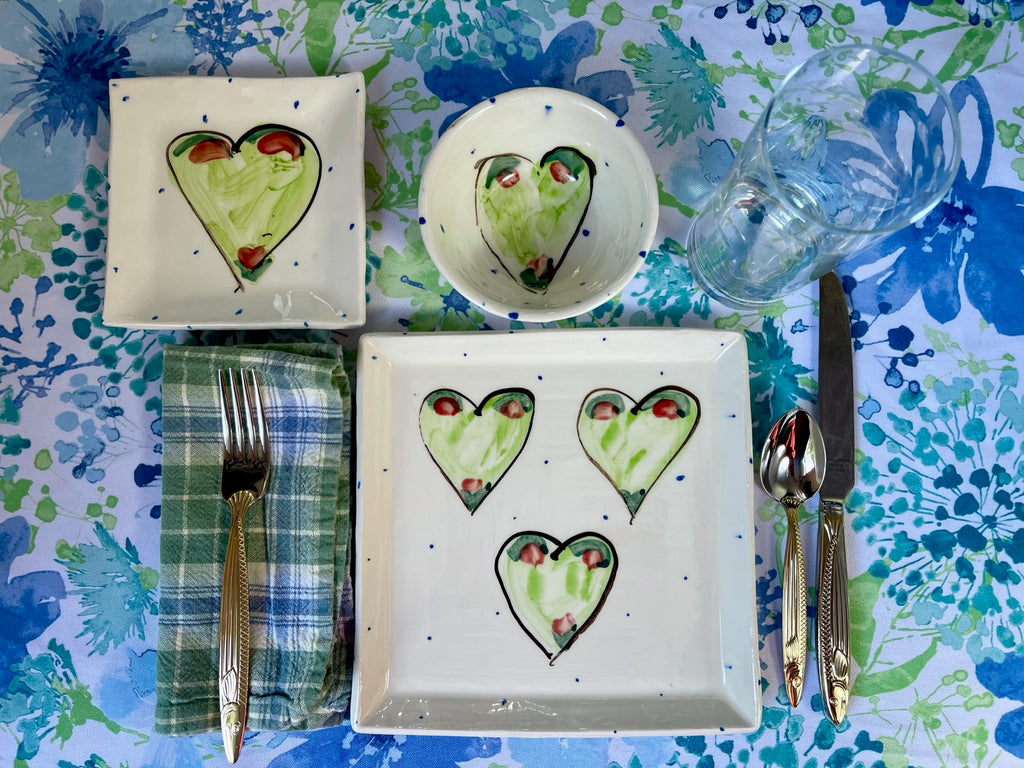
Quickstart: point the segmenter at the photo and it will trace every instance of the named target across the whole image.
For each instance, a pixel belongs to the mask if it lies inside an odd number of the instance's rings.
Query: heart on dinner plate
[[[484,158],[476,164],[475,201],[477,222],[486,245],[513,280],[530,291],[541,293],[547,290],[579,232],[590,203],[596,168],[594,162],[580,151],[570,147],[557,147],[546,152],[537,163],[519,154],[501,154]]]
[[[637,401],[617,389],[595,389],[584,398],[577,420],[577,430],[582,447],[590,459],[610,481],[625,502],[633,522],[640,506],[657,480],[690,439],[700,419],[700,403],[693,394],[679,387],[667,386],[652,391]]]
[[[617,555],[611,542],[602,535],[592,532],[579,533],[562,542],[544,533],[533,531],[525,531],[511,535],[501,546],[495,559],[495,571],[508,605],[522,629],[541,649],[553,664],[560,654],[568,650],[596,618],[612,586],[618,565]]]
[[[245,290],[245,281],[255,283],[272,262],[271,253],[298,225],[309,210],[319,185],[322,161],[314,142],[302,132],[286,126],[268,124],[252,128],[235,141],[225,134],[213,131],[195,131],[178,135],[167,147],[166,157],[173,179],[231,270],[238,290]]]
[[[431,457],[472,515],[496,486],[523,450],[531,429],[535,402],[533,394],[522,388],[507,388],[487,394],[479,407],[461,393],[451,389],[438,389],[427,395],[420,408],[419,425],[422,439]]]

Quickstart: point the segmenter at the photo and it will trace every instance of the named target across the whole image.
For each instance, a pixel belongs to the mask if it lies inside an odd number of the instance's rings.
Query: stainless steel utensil
[[[231,369],[218,371],[223,441],[223,464],[220,491],[232,512],[222,583],[219,634],[219,693],[223,745],[229,763],[235,763],[241,751],[248,709],[249,661],[249,616],[247,571],[244,532],[245,514],[253,504],[264,497],[270,472],[270,444],[259,379],[255,371],[250,369],[238,371]]]
[[[848,580],[843,520],[845,500],[854,485],[854,404],[852,350],[848,306],[839,278],[832,271],[820,279],[819,391],[818,414],[828,457],[828,472],[821,489],[819,540],[817,631],[818,669],[824,708],[829,718],[837,725],[845,718],[851,688]]]
[[[798,518],[798,512],[802,504],[817,492],[825,472],[825,449],[818,426],[808,412],[798,408],[789,411],[779,418],[765,441],[761,457],[760,478],[765,491],[783,505],[787,513],[788,529],[783,565],[783,658],[784,680],[789,701],[794,708],[800,701],[806,682],[807,627],[806,581]]]

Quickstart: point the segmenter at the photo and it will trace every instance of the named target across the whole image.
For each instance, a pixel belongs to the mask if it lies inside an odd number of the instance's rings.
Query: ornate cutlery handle
[[[824,707],[831,721],[838,725],[845,719],[850,690],[850,636],[848,590],[848,578],[843,520],[843,502],[822,499],[820,507],[819,562],[817,629],[818,670]]]
[[[806,595],[806,581],[803,552],[797,515],[800,503],[784,500],[788,521],[788,527],[783,566],[783,603],[782,607],[783,653],[784,682],[789,700],[793,708],[798,705],[804,689],[806,676],[807,622]]]
[[[237,760],[240,752],[246,723],[249,680],[249,607],[247,570],[244,531],[244,523],[246,512],[256,499],[250,491],[238,491],[227,500],[231,513],[231,521],[222,582],[219,635],[219,685],[222,737],[226,755],[231,764]]]

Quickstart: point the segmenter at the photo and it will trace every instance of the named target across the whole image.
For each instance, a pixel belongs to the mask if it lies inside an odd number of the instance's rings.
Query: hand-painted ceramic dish
[[[458,119],[439,139],[424,168],[419,194],[420,224],[426,248],[442,275],[465,297],[486,311],[515,319],[543,322],[572,317],[595,308],[620,292],[640,268],[655,236],[658,219],[657,185],[651,163],[639,141],[621,119],[597,103],[569,91],[547,88],[526,88],[505,93],[480,104]]]
[[[755,730],[761,714],[754,587],[753,478],[745,343],[739,334],[713,331],[622,329],[414,335],[367,334],[360,341],[357,384],[356,657],[352,725],[357,731],[386,732],[538,734],[687,733]]]
[[[109,325],[144,328],[349,327],[363,324],[365,313],[365,217],[363,170],[365,91],[362,72],[335,77],[260,79],[180,77],[111,80],[110,220],[103,322]]]

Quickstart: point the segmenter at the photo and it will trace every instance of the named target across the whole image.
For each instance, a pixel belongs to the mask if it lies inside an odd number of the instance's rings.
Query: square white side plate
[[[351,725],[359,732],[490,733],[517,735],[591,735],[754,731],[761,713],[755,604],[753,482],[746,347],[742,337],[730,332],[681,330],[600,330],[411,335],[367,334],[359,342],[357,389],[356,654]],[[507,538],[522,531],[541,531],[562,542],[581,532],[596,532],[612,543],[619,559],[614,581],[591,623],[552,663],[518,623],[496,574],[496,555]],[[614,388],[636,400],[669,385],[686,389],[700,401],[700,418],[690,437],[649,490],[632,523],[622,496],[584,452],[576,427],[583,399],[596,388]],[[479,407],[489,392],[522,387],[534,395],[533,420],[522,452],[472,514],[429,453],[419,428],[420,410],[428,394],[438,389],[454,390]]]
[[[184,77],[119,79],[109,83],[111,109],[110,214],[103,320],[107,325],[140,328],[347,328],[365,322],[364,79],[361,72],[332,77],[267,79]],[[283,126],[302,133],[313,142],[320,156],[320,180],[310,206],[296,226],[271,252],[273,261],[255,284],[237,280],[168,169],[167,153],[170,142],[183,134],[205,130],[236,141],[253,128],[266,125]]]

